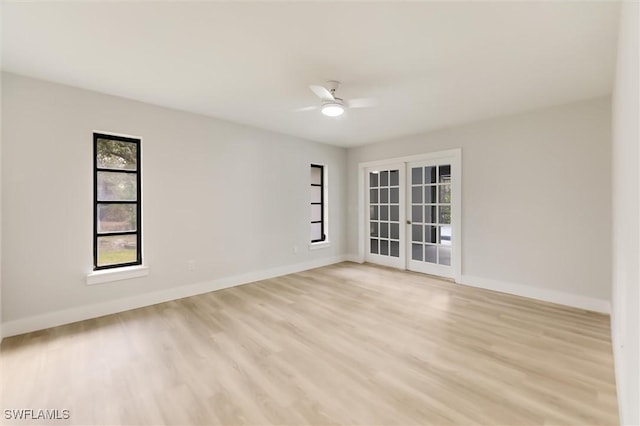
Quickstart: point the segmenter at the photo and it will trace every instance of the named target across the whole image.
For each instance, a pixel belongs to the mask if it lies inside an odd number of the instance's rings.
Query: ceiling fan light
[[[329,102],[322,105],[321,112],[326,116],[332,117],[336,117],[342,115],[344,112],[344,107],[340,103],[334,102]]]

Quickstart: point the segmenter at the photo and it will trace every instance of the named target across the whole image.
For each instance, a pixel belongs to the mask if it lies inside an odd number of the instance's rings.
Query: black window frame
[[[320,203],[311,201],[311,205],[320,205],[321,213],[321,221],[310,221],[311,224],[320,223],[321,225],[321,239],[312,239],[310,243],[317,243],[326,241],[325,224],[325,173],[324,166],[316,164],[311,164],[311,168],[320,168],[320,184],[315,184],[311,182],[311,187],[320,187]]]
[[[94,271],[140,265],[142,264],[142,208],[141,185],[141,138],[126,137],[94,132],[93,137],[93,212],[93,267]],[[98,200],[98,172],[114,172],[132,174],[136,174],[136,201],[102,201]],[[98,266],[98,238],[106,236],[132,235],[137,234],[136,255],[136,261],[130,262]],[[105,139],[136,144],[136,170],[128,170],[98,167],[98,140],[103,140]],[[98,206],[101,204],[123,204],[136,205],[136,231],[98,232]]]

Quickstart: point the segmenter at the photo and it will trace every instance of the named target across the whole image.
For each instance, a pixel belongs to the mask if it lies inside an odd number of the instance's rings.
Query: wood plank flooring
[[[450,425],[565,425],[618,424],[618,417],[608,316],[458,285],[422,275],[373,266],[344,263],[51,329],[5,339],[0,350],[2,374],[2,421],[7,424],[184,424],[265,425],[269,424]],[[69,409],[69,420],[36,421],[7,421],[4,409]]]

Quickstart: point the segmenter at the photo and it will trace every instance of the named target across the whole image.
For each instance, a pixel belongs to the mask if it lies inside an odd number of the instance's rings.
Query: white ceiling
[[[492,117],[609,94],[612,87],[619,3],[611,2],[157,2],[5,2],[3,6],[3,70],[225,119],[340,146],[355,146]],[[333,79],[344,82],[339,94],[345,98],[375,97],[380,102],[378,108],[351,110],[337,120],[325,117],[318,111],[292,112],[297,108],[319,103],[307,85]]]

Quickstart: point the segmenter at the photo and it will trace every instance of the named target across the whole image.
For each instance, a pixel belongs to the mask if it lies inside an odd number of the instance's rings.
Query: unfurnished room
[[[0,424],[20,425],[640,425],[639,287],[640,283],[640,1],[0,1]]]

